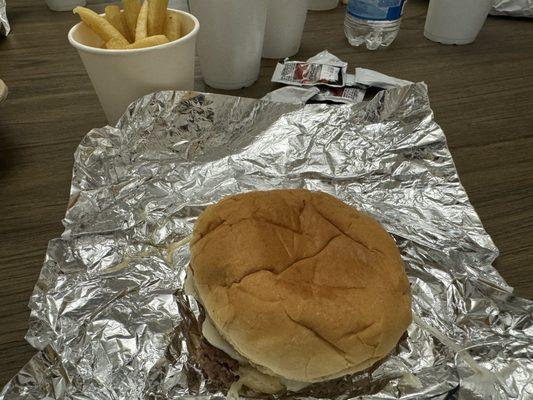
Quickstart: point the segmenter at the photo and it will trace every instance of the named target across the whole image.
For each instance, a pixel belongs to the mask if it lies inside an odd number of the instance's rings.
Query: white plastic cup
[[[329,10],[336,8],[338,6],[339,0],[309,0],[308,10],[318,11],[322,11]]]
[[[258,78],[263,47],[267,10],[267,4],[265,0],[190,0],[190,10],[199,20],[202,26],[198,39],[198,53],[200,60],[200,67],[205,83],[213,88],[231,90],[238,89],[252,85]]]
[[[487,17],[492,5],[492,0],[431,0],[429,6],[425,24],[424,36],[430,40],[446,44],[455,44],[459,45],[471,43],[475,40],[483,25]]]
[[[267,58],[276,59],[281,58],[290,57],[296,54],[299,50],[307,14],[308,4],[308,0],[268,0],[267,18],[262,57]]]
[[[181,15],[182,29],[183,36],[179,39],[165,44],[146,48],[126,50],[112,50],[100,48],[103,43],[99,36],[84,24],[78,23],[68,32],[68,39],[72,46],[76,48],[84,65],[108,120],[111,124],[115,124],[132,102],[142,96],[156,91],[172,89],[181,90],[192,90],[194,86],[194,70],[196,37],[199,30],[199,22],[194,16],[183,11],[173,10]]]
[[[55,11],[72,11],[75,7],[80,6],[85,6],[86,4],[86,0],[46,0],[46,3],[49,9]]]

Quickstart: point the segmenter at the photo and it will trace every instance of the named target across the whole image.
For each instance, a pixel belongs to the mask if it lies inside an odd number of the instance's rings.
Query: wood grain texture
[[[422,35],[427,3],[421,0],[409,0],[399,38],[388,50],[374,52],[350,47],[343,35],[343,7],[327,12],[310,12],[301,49],[296,58],[303,60],[326,48],[350,63],[350,68],[357,66],[372,68],[404,79],[427,82],[437,121],[444,129],[462,181],[487,230],[502,252],[495,265],[520,296],[533,298],[533,106],[533,21],[517,19],[489,18],[477,41],[469,46],[444,46],[426,40]],[[69,13],[57,13],[48,10],[42,1],[18,0],[8,2],[8,14],[13,30],[7,38],[0,38],[0,77],[9,86],[9,97],[0,107],[0,281],[0,386],[4,385],[35,352],[24,340],[29,313],[27,304],[40,270],[48,241],[62,233],[61,221],[67,202],[74,150],[81,139],[91,128],[105,125],[103,113],[76,51],[69,46],[66,33],[78,19]],[[263,60],[260,80],[251,87],[227,94],[258,97],[279,86],[270,82],[276,61]]]

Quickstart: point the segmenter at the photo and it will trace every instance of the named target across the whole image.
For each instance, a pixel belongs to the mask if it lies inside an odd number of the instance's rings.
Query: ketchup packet
[[[366,91],[367,90],[360,87],[354,86],[347,86],[339,88],[334,88],[322,86],[323,87],[319,87],[320,92],[311,99],[314,101],[329,101],[339,103],[351,104],[355,103],[359,103],[363,101]]]
[[[355,75],[347,73],[344,87],[338,87],[318,86],[319,93],[311,99],[314,101],[327,101],[336,103],[353,104],[362,102],[366,93],[366,86],[357,84]]]
[[[304,87],[285,86],[269,93],[261,99],[270,101],[294,104],[305,104],[310,101],[315,102],[330,102],[348,104],[353,104],[362,102],[366,93],[366,89],[359,87],[349,86],[341,88],[333,88],[324,86]]]
[[[326,85],[332,87],[343,87],[346,83],[347,63],[342,61],[332,54],[325,50],[305,62],[285,60],[277,64],[271,81],[289,85],[304,86]]]

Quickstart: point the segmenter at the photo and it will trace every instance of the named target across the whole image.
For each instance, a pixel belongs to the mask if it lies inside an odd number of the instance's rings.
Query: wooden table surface
[[[462,181],[487,230],[502,252],[495,265],[520,296],[533,297],[533,21],[521,19],[489,18],[477,41],[468,46],[444,46],[425,40],[423,32],[427,1],[409,0],[399,36],[388,50],[373,52],[349,46],[343,35],[343,7],[327,12],[310,12],[301,49],[296,59],[304,60],[326,48],[348,62],[352,70],[357,66],[371,68],[400,78],[427,82],[437,122],[443,127]],[[71,14],[50,12],[42,1],[8,0],[8,14],[13,32],[6,38],[0,38],[0,76],[10,88],[9,98],[0,108],[0,388],[4,385],[35,352],[24,340],[29,313],[27,304],[40,270],[48,241],[62,233],[61,219],[67,205],[74,151],[81,139],[91,128],[106,125],[103,113],[76,51],[69,46],[66,35],[68,30],[78,19]],[[259,98],[276,87],[270,80],[275,62],[264,60],[259,81],[251,87],[230,94]]]

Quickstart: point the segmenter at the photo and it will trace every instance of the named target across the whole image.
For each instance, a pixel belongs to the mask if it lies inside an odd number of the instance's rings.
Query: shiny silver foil
[[[69,208],[64,219],[65,234],[50,242],[44,264],[30,302],[31,318],[27,339],[39,352],[1,392],[1,400],[32,399],[106,400],[111,399],[222,399],[227,389],[205,381],[191,355],[199,334],[197,303],[182,289],[189,259],[188,247],[178,243],[191,234],[195,220],[205,207],[230,194],[258,189],[303,188],[328,192],[378,218],[393,235],[400,247],[412,288],[415,321],[396,350],[373,371],[307,387],[291,399],[421,399],[530,399],[533,394],[533,302],[513,296],[512,290],[491,265],[499,253],[469,201],[460,182],[441,127],[436,124],[424,83],[383,91],[370,101],[352,105],[299,105],[191,92],[158,92],[136,101],[115,127],[95,128],[85,137],[76,152]],[[285,394],[268,398],[288,398]]]
[[[492,15],[503,15],[517,17],[526,17],[533,18],[533,0],[494,0],[494,4],[490,13]]]
[[[2,35],[7,36],[7,35],[10,31],[10,26],[7,18],[6,1],[7,0],[0,0],[0,35]]]

